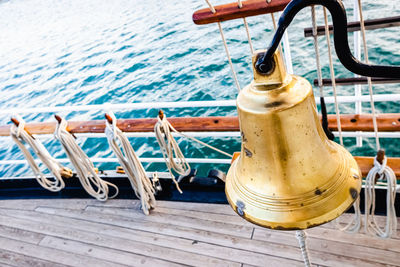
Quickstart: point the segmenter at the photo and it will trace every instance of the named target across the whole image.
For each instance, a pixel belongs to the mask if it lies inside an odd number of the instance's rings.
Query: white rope
[[[312,31],[314,43],[314,47],[316,56],[317,72],[318,80],[318,85],[321,97],[324,97],[323,87],[322,78],[322,74],[320,60],[319,48],[317,31],[316,16],[315,10],[315,6],[313,6],[311,7],[312,19],[312,27],[313,25]]]
[[[172,171],[173,170],[177,173],[182,176],[186,176],[190,173],[191,169],[179,147],[179,146],[169,130],[173,128],[167,120],[165,114],[162,120],[158,116],[158,122],[154,125],[154,130],[156,138],[161,150],[164,159],[168,169],[171,174],[172,179],[176,186],[179,192],[182,193],[178,183],[175,178],[175,176]]]
[[[106,126],[105,133],[110,146],[116,155],[126,174],[136,195],[141,202],[141,207],[144,213],[148,216],[149,210],[155,207],[156,201],[154,196],[155,192],[151,181],[147,176],[143,166],[132,147],[128,139],[120,129],[116,126],[117,119],[111,111],[109,114],[112,119],[112,125],[106,120]],[[123,151],[121,150],[120,145],[122,146]]]
[[[359,195],[354,203],[353,202],[354,214],[353,219],[343,227],[340,226],[340,223],[339,218],[335,220],[336,226],[339,230],[344,231],[350,233],[356,233],[360,231],[361,227],[361,216],[360,203],[360,199]]]
[[[331,45],[329,29],[327,13],[325,6],[323,9],[324,14],[325,30],[325,35],[327,40],[328,48],[329,65],[330,69],[330,73],[332,84],[333,91],[335,102],[335,110],[339,135],[340,144],[343,146],[343,140],[341,124],[340,117],[340,113],[337,98],[336,82],[335,78],[335,74],[333,66],[332,52]]]
[[[316,17],[315,6],[311,6],[312,20],[314,45],[316,56],[317,71],[318,81],[318,85],[321,97],[324,97],[322,78],[322,72],[320,62],[320,58],[318,42],[317,28]],[[349,222],[346,226],[340,227],[339,219],[335,220],[336,224],[336,227],[340,229],[341,231],[345,231],[350,233],[354,233],[359,231],[361,227],[361,220],[360,201],[359,196],[353,205],[355,213],[353,220]],[[342,134],[341,130],[339,109],[337,105],[336,85],[335,82],[332,61],[329,34],[327,27],[327,19],[326,12],[324,9],[325,23],[325,34],[328,31],[327,39],[328,45],[328,52],[330,56],[330,64],[332,83],[333,89],[334,91],[335,107],[338,124],[340,141],[343,146]]]
[[[309,254],[307,247],[306,240],[306,235],[305,231],[301,230],[297,230],[296,233],[296,237],[298,240],[301,251],[303,257],[304,263],[306,267],[311,267],[311,264]]]
[[[248,25],[247,21],[245,17],[243,17],[243,20],[247,36],[251,54],[254,54],[254,51],[252,43],[250,34]],[[243,5],[241,0],[238,0],[238,7],[241,8],[242,8]]]
[[[396,233],[397,225],[397,220],[395,207],[396,187],[396,178],[395,174],[392,169],[387,166],[387,159],[385,156],[381,165],[375,157],[374,162],[374,167],[370,171],[367,176],[365,182],[365,211],[364,224],[365,232],[376,235],[382,238],[389,238]],[[386,223],[384,230],[379,227],[376,221],[374,216],[375,210],[375,178],[377,174],[380,180],[387,179],[387,191],[386,204],[387,208]]]
[[[89,195],[101,201],[105,201],[110,197],[108,196],[109,190],[109,186],[111,186],[117,191],[114,195],[109,198],[115,197],[119,192],[117,187],[113,184],[103,180],[99,177],[95,171],[95,168],[93,164],[86,154],[83,151],[76,143],[73,136],[67,131],[67,121],[62,118],[61,122],[57,124],[55,132],[55,136],[61,143],[68,157],[75,168],[78,175],[80,181],[83,187]]]
[[[275,32],[277,29],[277,25],[274,13],[271,13],[271,17],[273,25]],[[281,43],[280,42],[278,48],[281,55],[283,55],[283,52]],[[267,1],[267,3],[271,3],[269,2]],[[286,62],[285,63],[286,65]]]
[[[233,64],[231,58],[229,51],[224,34],[222,28],[222,26],[220,22],[217,22],[221,36],[221,38],[223,42],[225,50],[228,60],[231,70],[236,86],[239,92],[241,91],[241,90]],[[214,7],[210,2],[209,0],[205,0],[209,7],[212,13],[216,13],[216,11]]]
[[[373,119],[373,124],[375,136],[375,139],[377,150],[380,150],[380,144],[379,140],[378,131],[377,119],[374,101],[372,84],[371,77],[367,77],[369,93],[370,97],[370,102]],[[363,15],[362,8],[361,0],[358,0],[359,10],[360,21],[361,29],[363,44],[365,63],[367,64],[369,63],[368,50],[366,41],[365,26]]]
[[[174,176],[171,171],[172,169],[180,175],[185,176],[190,173],[190,167],[182,153],[171,132],[173,132],[181,136],[198,143],[213,150],[222,154],[232,159],[233,155],[223,151],[197,139],[193,137],[182,133],[178,131],[170,124],[166,118],[165,114],[163,114],[163,118],[158,117],[158,121],[155,125],[154,130],[156,138],[159,144],[168,168],[173,178]],[[177,183],[174,178],[174,182],[175,182],[179,190],[180,190]],[[176,158],[174,161],[174,157]]]
[[[50,191],[55,192],[59,191],[65,187],[65,184],[61,176],[72,177],[72,171],[69,169],[63,166],[52,157],[47,150],[40,141],[32,136],[24,129],[25,123],[23,119],[18,116],[19,125],[17,127],[14,125],[11,126],[10,131],[11,136],[24,155],[30,166],[34,174],[36,179],[42,187]],[[55,176],[51,178],[47,178],[41,171],[30,152],[25,146],[24,143],[28,144],[33,150],[36,155],[51,172]]]

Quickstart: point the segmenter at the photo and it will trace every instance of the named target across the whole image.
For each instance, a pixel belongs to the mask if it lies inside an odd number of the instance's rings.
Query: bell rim
[[[325,198],[307,205],[294,206],[285,210],[267,204],[257,207],[251,200],[252,196],[247,195],[242,201],[249,201],[245,204],[240,200],[236,204],[240,198],[239,189],[233,183],[235,179],[232,172],[240,158],[237,158],[233,163],[227,174],[225,190],[227,199],[230,205],[238,215],[251,222],[260,226],[272,229],[283,230],[297,230],[311,228],[328,222],[333,220],[350,208],[359,195],[361,188],[361,172],[355,160],[348,151],[338,144],[333,143],[345,151],[344,155],[342,159],[344,163],[343,165],[347,172],[343,176],[343,181],[340,181],[340,186],[338,186]],[[300,213],[305,210],[312,208],[323,209],[324,205],[328,205],[331,200],[341,195],[345,190],[349,190],[350,196],[345,198],[339,205],[327,212],[321,213],[321,215],[309,218],[306,215],[304,220],[291,221],[267,220],[268,214],[274,217],[273,214],[277,214],[287,212]],[[261,213],[265,215],[263,219],[256,215]],[[250,212],[246,209],[245,205],[252,208]],[[353,177],[355,171],[357,171],[358,178]],[[354,192],[356,192],[356,196],[353,197]],[[239,208],[238,204],[243,206]]]

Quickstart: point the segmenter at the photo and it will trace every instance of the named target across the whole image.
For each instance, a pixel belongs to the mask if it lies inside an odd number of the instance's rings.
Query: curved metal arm
[[[257,71],[261,74],[267,74],[273,68],[272,57],[277,48],[286,29],[299,11],[308,6],[317,5],[321,5],[327,8],[330,12],[332,16],[334,31],[334,42],[337,55],[342,64],[351,72],[364,76],[375,77],[400,78],[400,67],[396,66],[382,66],[365,64],[356,59],[352,54],[348,44],[347,27],[347,19],[345,9],[341,2],[337,0],[292,0],[287,6],[283,12],[279,20],[279,25],[273,39],[267,52],[260,55],[255,65]]]

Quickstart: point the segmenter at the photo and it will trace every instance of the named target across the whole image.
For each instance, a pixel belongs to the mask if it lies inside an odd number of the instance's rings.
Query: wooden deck
[[[286,232],[267,230],[248,223],[239,217],[226,205],[158,201],[158,207],[148,216],[143,215],[139,209],[137,200],[111,200],[105,203],[88,199],[48,200],[8,200],[0,201],[0,266],[171,266],[303,266],[301,255],[294,232]],[[332,223],[323,226],[307,230],[310,253],[314,266],[400,266],[400,238],[385,240],[361,234],[347,234],[335,229]],[[349,220],[350,216],[342,216],[341,221]]]

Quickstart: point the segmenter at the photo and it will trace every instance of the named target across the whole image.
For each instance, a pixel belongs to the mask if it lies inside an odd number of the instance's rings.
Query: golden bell
[[[282,230],[295,230],[313,227],[335,219],[348,209],[358,196],[361,188],[361,173],[356,162],[349,152],[341,146],[326,137],[318,117],[315,101],[310,83],[302,77],[287,74],[280,54],[274,53],[274,69],[267,75],[258,74],[254,67],[256,56],[253,56],[254,81],[240,92],[237,99],[237,106],[242,139],[241,155],[233,162],[227,174],[225,191],[230,205],[242,217],[251,222],[267,228]]]

